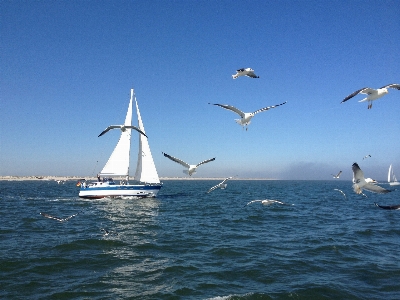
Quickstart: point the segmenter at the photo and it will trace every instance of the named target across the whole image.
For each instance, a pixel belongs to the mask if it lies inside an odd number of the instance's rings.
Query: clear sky
[[[181,166],[164,157],[162,151],[193,164],[216,156],[215,161],[199,167],[196,177],[225,177],[230,176],[287,179],[331,179],[331,174],[343,170],[342,179],[352,179],[351,164],[357,161],[366,176],[380,180],[385,179],[391,162],[400,177],[400,90],[390,89],[389,94],[374,102],[373,109],[367,110],[367,103],[358,103],[362,95],[341,104],[343,98],[361,87],[378,88],[390,83],[400,83],[400,5],[398,0],[388,1],[202,1],[0,1],[1,25],[1,42],[0,175],[18,175],[91,176],[102,170],[119,137],[118,130],[98,138],[98,134],[109,125],[123,123],[128,105],[130,89],[134,87],[159,176],[184,176]],[[207,103],[231,104],[248,113],[284,101],[286,105],[255,115],[247,132],[234,122],[237,114]],[[243,78],[231,79],[237,69],[252,67],[260,79]],[[132,136],[132,176],[136,164],[137,136]],[[363,160],[368,153],[372,157]]]

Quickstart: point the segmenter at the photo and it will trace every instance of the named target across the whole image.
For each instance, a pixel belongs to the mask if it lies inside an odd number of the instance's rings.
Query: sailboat
[[[91,199],[108,198],[152,197],[156,197],[162,186],[160,182],[151,152],[147,137],[145,132],[134,90],[135,89],[131,89],[131,95],[127,113],[125,120],[124,125],[120,126],[121,132],[120,138],[115,148],[106,164],[102,170],[98,175],[98,180],[87,184],[86,181],[80,182],[80,188],[79,197]],[[135,102],[138,121],[138,128],[142,133],[139,132],[139,144],[137,166],[134,178],[134,184],[130,184],[129,178],[130,153],[132,125],[132,110],[133,98]],[[119,182],[114,181],[113,177],[123,177]]]
[[[390,185],[400,185],[400,182],[398,182],[393,170],[392,163],[389,167],[388,176],[388,181]]]

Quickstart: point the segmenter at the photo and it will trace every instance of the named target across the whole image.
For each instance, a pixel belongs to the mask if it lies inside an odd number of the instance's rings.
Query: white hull
[[[162,186],[161,184],[149,185],[140,185],[142,184],[134,185],[110,185],[106,184],[101,186],[95,183],[86,186],[82,185],[79,193],[79,197],[83,198],[92,199],[109,198],[124,197],[156,197],[158,193]]]
[[[394,182],[390,182],[389,185],[393,186],[400,185],[400,182],[396,182],[398,181]]]

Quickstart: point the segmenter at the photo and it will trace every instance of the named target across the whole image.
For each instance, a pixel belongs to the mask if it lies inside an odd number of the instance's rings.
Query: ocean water
[[[366,193],[367,197],[353,193],[350,181],[253,181],[239,180],[229,181],[227,189],[205,192],[219,180],[165,181],[157,199],[121,199],[85,200],[77,197],[78,191],[73,180],[60,185],[53,181],[0,181],[0,298],[5,299],[272,299],[400,299],[400,211],[383,210],[375,206],[374,202],[385,205],[400,204],[399,189],[385,195]],[[293,205],[275,205],[264,206],[259,203],[245,204],[254,199],[276,199]],[[80,213],[67,221],[61,222],[43,217],[40,212],[63,218]],[[339,193],[335,188],[342,190],[348,198]]]

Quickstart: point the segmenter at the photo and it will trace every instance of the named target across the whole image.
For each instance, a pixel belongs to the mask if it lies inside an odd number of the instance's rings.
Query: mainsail
[[[392,163],[389,168],[388,175],[388,182],[391,183],[396,182],[397,184],[397,179],[394,173],[394,171],[392,165]]]
[[[129,176],[130,151],[131,129],[126,129],[123,132],[122,130],[120,138],[115,148],[106,164],[100,174],[100,175],[105,176]],[[126,126],[132,126],[132,101],[134,94],[133,89],[131,89],[131,96],[126,117],[124,124]]]
[[[139,146],[137,166],[135,176],[135,180],[146,183],[160,183],[158,175],[152,156],[150,148],[147,137],[139,133]],[[145,131],[141,117],[137,101],[135,96],[135,100],[138,120],[138,126],[145,134]],[[133,94],[133,89],[131,91]]]

